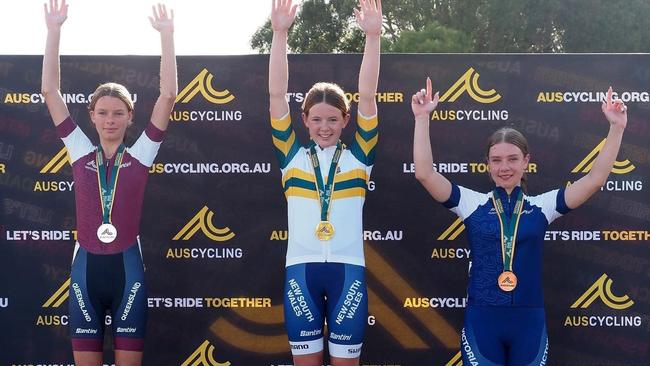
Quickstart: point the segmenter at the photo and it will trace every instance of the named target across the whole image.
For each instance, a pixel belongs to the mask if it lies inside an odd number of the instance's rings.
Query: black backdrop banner
[[[529,190],[533,195],[571,184],[589,171],[609,128],[599,106],[610,84],[629,107],[629,121],[619,156],[604,188],[584,205],[552,224],[546,236],[543,273],[547,323],[550,341],[548,365],[650,365],[650,185],[650,56],[644,55],[383,55],[378,95],[380,131],[376,162],[368,187],[364,216],[364,230],[370,312],[361,365],[460,365],[460,339],[470,258],[463,223],[431,198],[415,179],[412,155],[413,119],[409,104],[412,93],[423,87],[427,75],[443,98],[430,123],[435,166],[452,181],[483,192],[492,188],[485,166],[486,137],[504,124],[523,131],[530,143]],[[268,111],[267,78],[268,55],[209,57],[179,57],[179,96],[167,134],[149,177],[141,226],[142,251],[147,268],[149,317],[145,355],[145,365],[291,365],[291,357],[283,326],[282,303],[284,263],[287,233],[286,205],[272,145]],[[59,141],[40,93],[41,56],[0,56],[0,238],[0,365],[69,365],[73,363],[67,323],[69,272],[75,238],[74,187],[64,145]],[[112,81],[124,84],[136,98],[135,123],[127,133],[127,146],[133,143],[145,126],[158,92],[159,58],[132,56],[62,56],[62,90],[75,120],[94,141],[98,140],[85,110],[90,95],[101,82]],[[300,120],[300,104],[310,86],[317,81],[337,81],[354,102],[361,55],[291,55],[288,99],[298,136],[305,143],[308,135]],[[114,363],[109,339],[104,348],[108,364]],[[350,142],[354,128],[349,126],[342,139]]]

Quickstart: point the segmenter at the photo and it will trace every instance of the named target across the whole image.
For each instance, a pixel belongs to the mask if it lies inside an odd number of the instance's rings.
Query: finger
[[[295,18],[296,12],[297,12],[298,4],[291,6],[291,8],[290,15],[292,19]]]
[[[426,84],[426,94],[428,98],[431,98],[432,96],[432,85],[431,81],[429,77],[427,77]]]
[[[58,0],[54,0],[54,7],[51,9],[57,12],[59,11],[58,2]]]
[[[437,91],[434,96],[432,102],[433,103],[437,105],[439,101],[439,92]]]
[[[613,95],[612,87],[610,86],[607,92],[607,99],[606,97],[607,105],[606,105],[609,109],[612,105],[612,93]]]
[[[172,9],[170,9],[171,15],[171,20],[174,20],[174,10]]]
[[[381,0],[377,0],[377,9],[380,14],[382,14],[382,9]]]

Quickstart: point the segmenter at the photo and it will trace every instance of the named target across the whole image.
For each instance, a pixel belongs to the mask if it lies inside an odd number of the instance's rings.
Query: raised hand
[[[359,9],[354,8],[354,11],[357,23],[366,35],[379,35],[381,34],[383,18],[382,13],[381,0],[359,0]]]
[[[622,100],[618,99],[613,99],[613,94],[612,87],[610,87],[607,92],[607,96],[601,107],[604,114],[607,119],[612,127],[618,127],[622,129],[626,128],[627,120],[627,108],[624,104]]]
[[[152,6],[153,17],[149,17],[150,22],[153,28],[162,33],[165,32],[170,32],[170,33],[174,31],[174,12],[171,8],[169,16],[165,5],[158,3],[157,6]]]
[[[286,32],[291,26],[295,20],[296,12],[298,5],[292,5],[292,0],[272,0],[272,5],[271,22],[272,28],[274,32]]]
[[[47,26],[48,30],[59,29],[67,18],[68,5],[66,4],[65,0],[62,0],[60,6],[59,5],[58,0],[49,0],[49,9],[47,4],[44,4],[45,21]]]
[[[424,117],[428,120],[430,113],[437,107],[439,99],[439,93],[437,92],[432,96],[432,86],[431,81],[429,77],[427,77],[426,86],[426,90],[422,89],[416,93],[412,97],[412,104],[411,104],[415,119]]]

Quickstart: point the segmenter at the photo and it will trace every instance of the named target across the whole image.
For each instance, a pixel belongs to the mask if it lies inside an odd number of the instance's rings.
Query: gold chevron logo
[[[62,305],[63,302],[68,299],[69,295],[69,288],[71,281],[69,277],[41,307],[46,308],[50,307],[53,308],[57,308]]]
[[[452,87],[445,92],[440,99],[440,102],[454,102],[465,92],[469,94],[471,98],[477,102],[484,104],[489,104],[498,101],[501,97],[501,95],[497,93],[495,89],[491,89],[486,91],[480,88],[478,84],[479,74],[474,68],[469,68],[452,86]]]
[[[377,316],[377,325],[385,330],[386,334],[404,349],[412,349],[427,350],[432,349],[421,333],[428,334],[449,349],[456,347],[460,341],[459,332],[441,314],[434,310],[420,311],[416,309],[405,310],[410,314],[398,314],[372,285],[368,285],[368,292],[369,312]],[[231,308],[238,318],[250,323],[276,329],[274,333],[266,332],[262,334],[254,333],[244,329],[239,325],[223,317],[218,318],[210,327],[211,332],[222,341],[238,349],[264,354],[279,354],[288,352],[288,340],[283,327],[283,310],[282,305],[274,305],[270,309],[263,311],[253,308]],[[406,297],[422,297],[374,248],[367,241],[365,247],[368,273],[374,277],[384,288],[384,292],[390,293],[393,298],[400,302]],[[417,322],[418,327],[413,327],[412,321]]]
[[[603,274],[594,284],[571,305],[571,308],[587,308],[598,298],[609,307],[613,309],[620,310],[626,309],[630,307],[634,304],[634,301],[630,299],[628,295],[621,296],[617,296],[613,294],[611,289],[613,282],[612,278],[608,278],[607,274]]]
[[[219,91],[213,88],[212,83],[214,76],[204,68],[178,95],[176,99],[176,103],[187,103],[199,93],[208,101],[214,104],[225,104],[235,99],[235,96],[228,90]]]
[[[463,365],[461,352],[459,350],[456,355],[448,362],[444,365],[447,366],[461,366]]]
[[[69,156],[65,147],[63,147],[40,171],[41,174],[53,174],[58,173],[65,164],[70,162]]]
[[[206,339],[180,366],[230,366],[231,364],[229,361],[221,363],[216,361],[214,358],[214,353],[215,347]]]
[[[460,218],[458,218],[436,239],[439,240],[447,240],[451,241],[453,240],[464,231],[465,227],[465,226]]]
[[[598,154],[602,149],[607,139],[603,139],[571,172],[574,173],[588,173],[592,168]],[[631,163],[629,159],[622,161],[615,161],[611,172],[615,174],[626,174],[634,170],[635,166]]]
[[[215,213],[205,206],[174,236],[172,240],[180,240],[187,241],[200,229],[210,240],[221,242],[232,239],[235,235],[228,227],[222,228],[218,228],[213,225],[212,220]]]

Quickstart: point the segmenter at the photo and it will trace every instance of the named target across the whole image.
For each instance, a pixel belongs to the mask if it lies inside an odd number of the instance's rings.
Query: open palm
[[[153,28],[160,32],[173,32],[174,28],[174,21],[173,23],[174,16],[174,12],[170,8],[170,14],[168,14],[165,4],[157,4],[157,7],[152,5],[153,17],[149,17],[150,22]]]
[[[296,15],[297,5],[292,5],[292,0],[273,0],[271,18],[271,24],[274,31],[286,31],[290,28],[294,21]]]
[[[68,5],[66,4],[65,0],[62,0],[60,6],[59,5],[58,0],[49,0],[49,9],[47,4],[44,4],[44,8],[46,25],[48,29],[55,29],[60,28],[67,18]]]
[[[374,34],[378,35],[381,34],[383,18],[382,13],[381,0],[359,0],[359,9],[354,9],[356,19],[359,26],[365,34]]]

